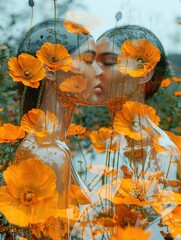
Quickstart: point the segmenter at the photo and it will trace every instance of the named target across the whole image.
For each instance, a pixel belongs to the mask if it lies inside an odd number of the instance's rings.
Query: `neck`
[[[111,101],[107,104],[107,107],[109,111],[110,115],[112,119],[113,120],[117,112],[121,110],[124,104],[128,101],[136,101],[142,103],[144,103],[144,85],[142,84],[137,84],[135,88],[134,86],[134,91],[129,97],[122,95],[124,96],[120,96]]]
[[[68,127],[70,124],[72,117],[74,111],[75,105],[70,103],[70,101],[69,100],[69,104],[66,104],[68,100],[67,100],[63,97],[58,96],[57,92],[58,87],[56,81],[46,80],[46,85],[44,91],[40,108],[45,112],[49,112],[53,114],[57,117],[58,122],[58,126],[55,127],[53,131],[52,136],[53,138],[58,140],[65,141],[67,131]]]

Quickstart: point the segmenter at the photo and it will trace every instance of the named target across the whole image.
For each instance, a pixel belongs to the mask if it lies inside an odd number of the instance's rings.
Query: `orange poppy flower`
[[[147,171],[143,171],[142,170],[141,175],[149,179],[157,179],[158,180],[164,176],[164,172],[160,171],[153,172]]]
[[[159,190],[159,193],[155,197],[154,201],[151,205],[153,206],[155,211],[159,214],[163,216],[164,216],[170,212],[174,209],[175,205],[180,205],[181,201],[181,194],[173,192],[174,191],[166,190]],[[178,183],[177,188],[180,184],[180,182],[178,182],[174,183],[176,184]],[[166,206],[168,206],[171,208],[163,207],[167,205],[165,204],[169,204]],[[167,184],[168,181],[163,181]],[[172,187],[174,184],[173,182],[173,184]],[[172,185],[167,185],[170,186]]]
[[[77,135],[81,135],[81,134],[85,133],[86,129],[85,127],[82,127],[82,125],[74,124],[76,123],[71,123],[68,130],[67,136]]]
[[[173,143],[172,139],[165,134],[160,135],[158,134],[153,137],[153,146],[155,151],[159,153],[164,154],[171,156],[171,155],[173,156],[177,155],[176,156],[180,154],[177,148],[177,145]]]
[[[138,228],[129,226],[125,228],[124,229],[119,227],[118,226],[116,235],[108,239],[111,240],[119,240],[117,239],[126,240],[149,240],[152,234],[153,233],[144,230],[140,228]]]
[[[45,112],[39,109],[33,109],[29,111],[27,112],[29,113],[24,114],[22,118],[20,123],[25,132],[31,132],[35,134],[36,136],[43,137],[47,135],[52,133],[56,125],[57,126],[58,124],[57,119],[55,115],[49,112],[48,111],[45,115]]]
[[[64,26],[68,32],[69,32],[77,34],[84,34],[88,35],[89,33],[89,31],[84,27],[75,22],[72,22],[68,20],[64,20]]]
[[[3,108],[0,108],[0,112],[3,111]]]
[[[131,101],[127,101],[123,106],[122,110],[118,111],[114,119],[114,128],[119,134],[123,134],[128,136],[136,140],[140,140],[146,137],[149,131],[153,128],[154,124],[158,125],[160,120],[160,119],[157,115],[156,117],[156,113],[155,109],[149,106],[142,104],[138,102]]]
[[[174,91],[173,95],[174,94],[176,96],[181,96],[181,91],[179,89],[178,91]]]
[[[81,188],[80,186],[76,185],[71,183],[70,186],[69,193],[70,203],[77,205],[78,203],[78,205],[81,204],[88,204],[90,203],[90,199],[88,197]]]
[[[122,178],[116,180],[112,183],[113,185],[120,195],[119,197],[115,196],[112,198],[112,202],[116,204],[131,204],[139,206],[149,206],[153,202],[154,196],[158,191],[158,184],[153,180],[132,179],[128,178],[126,179]]]
[[[168,78],[164,79],[161,83],[161,87],[166,88],[171,85],[172,81]]]
[[[47,66],[48,70],[53,71],[61,70],[66,72],[70,70],[71,70],[72,60],[71,56],[68,52],[68,51],[63,45],[59,44],[52,44],[47,42],[46,41],[36,53],[37,56],[40,60],[42,62]]]
[[[99,164],[97,165],[92,165],[86,168],[89,170],[89,171],[97,175],[101,175],[112,176],[117,175],[119,171],[118,170],[114,170],[114,168],[113,167],[109,167],[104,165]]]
[[[65,234],[68,234],[68,228],[66,222],[64,222],[59,218],[51,217],[47,219],[47,220],[40,224],[34,226],[34,228],[32,228],[32,233],[38,238],[49,237],[50,239],[57,240],[63,239]],[[42,235],[43,233],[43,237]]]
[[[178,136],[173,133],[169,131],[165,131],[165,132],[171,140],[172,141],[173,141],[176,146],[177,146],[181,153],[181,136]]]
[[[62,239],[66,238],[65,235],[67,235],[68,230],[68,226],[67,224],[69,219],[69,226],[73,226],[80,216],[80,212],[78,208],[74,206],[73,207],[66,209],[57,209],[56,213],[55,214],[44,221],[40,223],[31,225],[31,229],[32,233],[37,237],[35,238],[41,238],[46,236],[49,237],[54,240],[55,239]],[[43,233],[43,237],[42,235]]]
[[[113,152],[117,150],[118,148],[118,143],[116,141],[115,134],[113,134],[112,129],[104,127],[103,127],[96,131],[92,131],[90,135],[90,139],[93,145],[94,149],[98,152],[105,152],[107,148],[108,148],[110,152]]]
[[[174,77],[176,76],[172,77],[172,79],[176,82],[181,82],[181,77]]]
[[[9,223],[14,224],[20,226],[28,226],[29,224],[33,224],[38,223],[43,221],[49,217],[54,215],[56,211],[58,203],[58,194],[56,190],[56,175],[52,169],[37,158],[31,158],[21,162],[18,166],[16,165],[9,166],[3,173],[4,178],[7,185],[0,187],[0,212],[5,216]]]
[[[171,234],[173,238],[181,238],[181,206],[177,206],[173,211],[166,216],[162,218],[162,223],[168,227],[169,231]]]
[[[43,67],[43,65],[39,59],[32,56],[32,55],[24,53],[21,53],[17,58],[13,57],[10,58],[8,62],[8,66],[10,71],[9,74],[12,78],[14,82],[22,82],[25,86],[29,86],[33,88],[38,88],[40,84],[39,81],[44,79],[46,75],[46,71]]]
[[[133,170],[130,170],[127,166],[123,165],[119,168],[122,170],[122,171],[124,175],[125,180],[127,178],[132,178],[133,174],[134,174]]]
[[[125,227],[130,226],[134,227],[137,226],[143,226],[145,219],[144,220],[143,216],[139,210],[135,210],[131,205],[119,204],[117,205],[115,205],[115,215],[114,219],[117,221],[117,225],[121,227]]]
[[[159,62],[160,58],[160,53],[159,49],[151,44],[148,40],[142,39],[135,40],[137,41],[126,40],[122,46],[121,45],[121,50],[122,54],[118,57],[118,69],[119,69],[121,73],[125,75],[128,74],[133,77],[143,77],[147,75],[156,65]]]
[[[71,76],[71,77],[66,79],[65,81],[61,83],[59,87],[61,91],[65,92],[80,93],[85,90],[87,85],[88,81],[87,79],[80,76]]]
[[[144,146],[136,145],[135,143],[133,147],[132,145],[132,141],[131,144],[128,145],[124,152],[125,157],[126,157],[131,161],[137,162],[140,163],[144,160],[142,159],[145,159],[147,153],[146,153],[144,148],[142,147]]]
[[[20,126],[15,126],[9,123],[6,124],[5,124],[1,127],[0,128],[0,143],[11,142],[18,142],[16,141],[20,138],[24,138],[25,134],[25,133],[22,127]]]

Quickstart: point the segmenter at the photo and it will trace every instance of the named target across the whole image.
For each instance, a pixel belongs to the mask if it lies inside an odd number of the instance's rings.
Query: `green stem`
[[[40,105],[42,97],[44,87],[45,83],[45,82],[43,79],[41,85],[38,95],[38,98],[36,108],[39,109],[40,107]]]
[[[54,31],[55,39],[55,43],[57,43],[56,29],[56,0],[54,0]]]
[[[79,149],[84,160],[84,162],[86,170],[86,178],[87,176],[87,165],[88,167],[86,159],[82,150],[79,140],[77,135],[76,134],[76,139]]]
[[[20,107],[20,112],[21,116],[20,117],[24,116],[23,115],[23,111],[24,103],[26,95],[27,90],[27,86],[24,86],[24,87],[21,100]]]
[[[33,18],[33,6],[32,8],[31,18],[30,25],[30,32],[32,28]]]
[[[28,45],[28,52],[30,48],[30,38],[32,26],[33,20],[33,6],[32,8],[31,16],[30,25],[29,33],[28,36],[29,34],[28,40],[29,38]]]
[[[168,169],[166,174],[165,179],[167,179],[170,169],[172,157],[172,153],[170,157]],[[165,183],[163,188],[164,190],[165,187]]]

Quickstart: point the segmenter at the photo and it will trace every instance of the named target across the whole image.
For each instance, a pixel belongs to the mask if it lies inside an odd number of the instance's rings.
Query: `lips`
[[[96,85],[95,89],[94,87],[96,93],[99,94],[101,94],[103,90],[102,83],[98,83],[100,84]]]

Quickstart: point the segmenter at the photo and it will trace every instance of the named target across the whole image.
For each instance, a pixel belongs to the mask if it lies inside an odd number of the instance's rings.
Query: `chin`
[[[95,106],[105,106],[107,103],[106,99],[94,98],[93,99],[89,99],[90,105]]]

